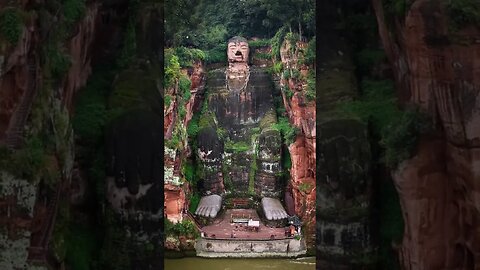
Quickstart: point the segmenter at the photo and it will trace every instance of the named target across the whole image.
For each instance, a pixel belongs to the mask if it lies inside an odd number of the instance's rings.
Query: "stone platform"
[[[215,239],[232,239],[232,232],[234,236],[234,239],[241,240],[258,240],[281,239],[286,239],[285,232],[285,228],[281,228],[269,227],[262,223],[255,209],[227,209],[221,216],[217,217],[211,225],[204,226],[201,231],[205,234],[204,238]],[[252,219],[261,222],[258,231],[259,232],[248,230],[246,224],[234,223],[231,222],[232,217],[244,217],[248,219]]]

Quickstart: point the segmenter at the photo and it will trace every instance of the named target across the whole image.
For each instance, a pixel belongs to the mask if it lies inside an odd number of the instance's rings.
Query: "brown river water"
[[[274,270],[315,270],[315,257],[310,257],[294,259],[211,259],[195,257],[187,257],[189,258],[173,259],[165,259],[165,270],[259,270],[263,269]]]

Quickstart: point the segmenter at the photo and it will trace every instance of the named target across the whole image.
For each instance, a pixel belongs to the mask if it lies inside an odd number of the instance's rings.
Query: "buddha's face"
[[[249,50],[248,43],[243,41],[236,41],[228,43],[228,61],[231,62],[242,62],[246,63],[248,58],[249,52]]]

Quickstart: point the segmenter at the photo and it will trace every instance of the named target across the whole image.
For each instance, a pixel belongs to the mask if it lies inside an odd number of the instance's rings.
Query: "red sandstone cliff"
[[[416,0],[404,18],[387,18],[381,0],[373,0],[382,40],[395,74],[396,88],[403,104],[411,103],[419,106],[429,113],[437,127],[435,134],[430,138],[422,139],[414,156],[404,162],[392,173],[399,193],[405,224],[404,238],[399,249],[399,256],[403,269],[480,269],[480,91],[480,29],[468,26],[457,32],[449,32],[451,22],[446,9],[439,1]],[[388,26],[387,20],[393,20],[394,29]]]
[[[300,79],[290,78],[287,80],[281,78],[281,85],[286,85],[295,92],[292,97],[288,98],[282,90],[284,104],[291,123],[300,130],[294,142],[288,148],[291,156],[292,166],[290,171],[291,179],[291,186],[294,203],[295,212],[303,221],[308,233],[310,245],[315,241],[315,232],[316,216],[315,212],[316,206],[316,121],[316,110],[315,101],[310,101],[306,98],[305,93],[307,87],[305,78],[309,68],[308,66],[299,64],[298,59],[302,56],[298,49],[306,47],[306,43],[300,42],[296,43],[296,51],[292,53],[289,42],[284,42],[281,51],[281,60],[284,67],[299,70],[304,77],[301,76]]]
[[[180,184],[182,178],[181,171],[181,162],[189,152],[185,136],[183,144],[187,147],[182,150],[178,149],[166,149],[164,160],[165,183],[164,187],[165,193],[164,201],[165,209],[165,216],[171,221],[182,221],[184,210],[188,207],[187,196],[189,192],[189,187],[186,182]],[[164,139],[170,139],[175,128],[186,128],[193,115],[194,111],[198,109],[200,101],[198,97],[202,94],[204,83],[204,70],[202,62],[195,62],[192,68],[181,71],[188,76],[191,82],[191,86],[190,90],[192,95],[185,105],[186,109],[186,115],[184,119],[177,119],[179,116],[179,104],[177,99],[173,99],[170,105],[164,107]],[[165,94],[175,97],[178,91],[177,87],[166,89]]]

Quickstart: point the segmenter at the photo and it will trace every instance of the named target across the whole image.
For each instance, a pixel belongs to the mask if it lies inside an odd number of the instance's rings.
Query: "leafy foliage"
[[[299,131],[298,128],[294,127],[289,121],[288,118],[284,117],[279,117],[278,121],[279,122],[275,124],[274,123],[273,128],[281,133],[283,137],[286,144],[289,145],[294,142],[295,138]]]
[[[118,64],[120,68],[126,68],[131,62],[136,53],[137,47],[136,40],[135,17],[131,16],[128,24],[127,27],[123,43],[123,45],[119,60],[118,59]]]
[[[391,168],[396,168],[399,163],[411,157],[417,145],[419,135],[424,134],[432,128],[429,120],[426,115],[422,113],[417,109],[409,109],[404,112],[398,122],[392,122],[383,133],[383,138],[381,142],[386,147],[385,160],[386,164]]]
[[[187,76],[183,75],[181,75],[179,81],[179,87],[183,100],[187,101],[190,99],[191,95],[190,89],[191,85],[191,82]]]
[[[475,25],[480,26],[480,2],[476,0],[445,0],[449,15],[455,29],[460,29],[468,25]]]
[[[175,48],[175,55],[177,55],[179,59],[180,66],[185,67],[189,67],[193,66],[193,62],[201,60],[201,61],[205,60],[207,56],[205,52],[199,49],[192,48],[188,48],[181,46]]]
[[[199,204],[201,198],[199,194],[197,193],[193,193],[193,194],[190,198],[190,202],[189,211],[192,213],[194,213],[196,210]]]
[[[258,40],[253,40],[248,42],[250,48],[254,49],[256,48],[269,46],[271,41],[269,40],[271,39],[256,39]]]
[[[307,79],[307,86],[305,94],[307,100],[312,101],[316,99],[316,87],[315,83],[316,83],[314,70],[310,70]]]
[[[193,222],[189,220],[184,219],[182,222],[179,222],[174,224],[170,221],[168,219],[164,219],[164,229],[167,236],[192,236],[196,237],[200,236]]]
[[[85,0],[65,0],[63,4],[63,12],[65,19],[65,20],[68,24],[72,24],[77,21],[85,15],[86,11],[86,9]]]
[[[11,8],[5,8],[0,15],[0,30],[1,36],[5,38],[11,45],[16,45],[22,33],[23,22],[21,17],[20,12],[17,8],[9,7]]]
[[[228,140],[225,143],[225,150],[235,152],[233,153],[238,153],[248,151],[251,147],[248,143],[240,141],[239,142],[235,142]]]
[[[392,84],[390,81],[373,81],[365,80],[363,83],[364,94],[361,100],[344,103],[340,109],[353,114],[359,117],[365,121],[371,121],[375,129],[379,131],[382,137],[381,143],[385,148],[385,164],[391,168],[394,168],[402,161],[409,158],[415,149],[419,135],[426,133],[431,127],[428,118],[416,109],[409,109],[403,112],[397,107]]]
[[[165,71],[165,77],[164,84],[166,88],[172,87],[176,82],[177,80],[181,75],[180,69],[180,65],[178,57],[174,54],[173,53],[172,49],[166,49],[165,52],[165,64],[166,62]]]

